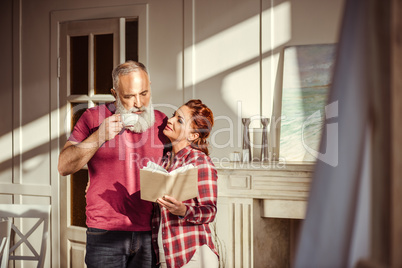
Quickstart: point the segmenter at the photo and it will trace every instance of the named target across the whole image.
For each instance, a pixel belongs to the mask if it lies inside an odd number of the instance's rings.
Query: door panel
[[[86,109],[106,102],[115,101],[110,92],[112,85],[111,73],[114,67],[125,59],[125,51],[124,18],[111,19],[66,22],[60,24],[60,103],[61,129],[65,131],[59,146],[63,147],[75,124]],[[61,237],[61,262],[68,267],[84,267],[86,235],[85,214],[85,189],[89,179],[86,167],[71,175],[62,178],[61,185],[61,221],[60,225]]]

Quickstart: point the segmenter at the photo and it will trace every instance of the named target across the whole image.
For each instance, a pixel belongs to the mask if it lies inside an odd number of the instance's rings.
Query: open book
[[[173,197],[179,201],[183,201],[194,198],[198,196],[198,169],[191,164],[178,168],[170,173],[160,166],[150,161],[149,161],[146,167],[140,170],[140,181],[141,199],[153,202],[165,195],[168,195]]]

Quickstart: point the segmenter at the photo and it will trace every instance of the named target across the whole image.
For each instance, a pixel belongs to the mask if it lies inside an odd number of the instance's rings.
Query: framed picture
[[[316,45],[303,45],[286,47],[284,51],[284,65],[283,80],[282,103],[280,133],[280,158],[286,161],[315,161],[319,150],[319,146],[323,128],[324,109],[327,102],[328,93],[332,82],[333,70],[335,58],[336,48],[335,44],[320,44]]]

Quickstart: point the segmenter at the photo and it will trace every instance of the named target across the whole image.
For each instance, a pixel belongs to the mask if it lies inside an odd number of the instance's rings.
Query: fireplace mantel
[[[235,162],[220,162],[215,164],[218,171],[218,212],[216,222],[217,233],[220,240],[225,267],[267,267],[268,262],[270,267],[290,267],[295,237],[294,219],[303,219],[306,211],[309,189],[314,167],[314,163],[289,162],[285,163],[275,162],[266,163],[254,162],[247,163]]]

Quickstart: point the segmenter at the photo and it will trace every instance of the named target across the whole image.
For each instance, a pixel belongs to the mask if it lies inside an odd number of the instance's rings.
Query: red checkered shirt
[[[215,218],[217,207],[217,172],[215,167],[210,158],[202,152],[189,146],[177,153],[167,171],[170,172],[184,165],[192,164],[198,168],[198,197],[182,202],[187,206],[187,211],[185,217],[180,217],[172,214],[166,209],[155,204],[152,222],[152,241],[159,264],[158,231],[161,222],[162,238],[167,267],[181,267],[190,261],[196,250],[201,246],[205,244],[209,246],[214,253],[218,254],[213,242],[209,225]],[[170,155],[170,151],[162,165],[165,169],[168,166]]]

